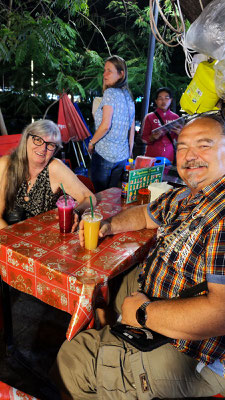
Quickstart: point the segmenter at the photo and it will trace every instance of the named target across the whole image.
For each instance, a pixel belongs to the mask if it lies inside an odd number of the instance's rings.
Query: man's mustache
[[[208,163],[202,162],[185,162],[181,167],[182,169],[195,168],[204,167],[208,167]]]

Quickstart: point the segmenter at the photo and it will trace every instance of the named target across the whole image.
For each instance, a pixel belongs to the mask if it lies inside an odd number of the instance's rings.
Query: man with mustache
[[[172,190],[162,195],[151,204],[128,209],[102,224],[100,236],[146,228],[151,229],[157,228],[157,240],[156,249],[151,251],[144,268],[136,267],[124,277],[115,302],[117,311],[121,313],[122,323],[137,327],[143,327],[174,339],[170,342],[148,352],[138,350],[130,344],[112,334],[108,325],[98,331],[93,329],[82,332],[70,342],[64,342],[58,354],[58,370],[62,386],[62,393],[67,393],[69,399],[81,399],[142,400],[158,398],[208,397],[225,391],[224,367],[225,362],[225,220],[225,126],[223,118],[219,115],[198,116],[185,125],[178,138],[177,151],[177,169],[187,187]],[[183,290],[205,281],[208,283],[204,292],[189,298],[178,297]],[[80,242],[84,245],[83,226],[81,222],[80,227]],[[150,301],[150,297],[160,298],[160,301]]]

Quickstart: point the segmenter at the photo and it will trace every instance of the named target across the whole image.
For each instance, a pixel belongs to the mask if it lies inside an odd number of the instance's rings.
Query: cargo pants
[[[204,367],[200,373],[196,372],[197,361],[179,351],[169,344],[164,345],[150,352],[141,352],[125,342],[111,334],[109,325],[98,331],[91,329],[78,334],[71,342],[65,341],[60,350],[57,357],[56,371],[58,384],[64,392],[69,394],[73,400],[149,400],[156,397],[161,398],[206,397],[225,392],[225,379],[212,371],[209,367]],[[117,309],[120,310],[124,294],[128,295],[137,289],[137,282],[138,270],[133,270],[124,280],[116,300]]]

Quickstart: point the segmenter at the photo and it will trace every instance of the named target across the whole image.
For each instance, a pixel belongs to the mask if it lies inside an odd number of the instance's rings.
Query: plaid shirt
[[[225,264],[224,260],[225,240],[225,176],[202,190],[192,199],[190,189],[186,188],[176,189],[166,193],[149,205],[148,211],[151,218],[159,225],[158,232],[158,249],[157,254],[152,263],[144,287],[145,292],[152,296],[166,298],[177,297],[184,288],[191,287],[205,280],[214,283],[225,284]],[[211,363],[219,358],[225,365],[225,336],[198,341],[174,340],[173,346],[206,364]]]

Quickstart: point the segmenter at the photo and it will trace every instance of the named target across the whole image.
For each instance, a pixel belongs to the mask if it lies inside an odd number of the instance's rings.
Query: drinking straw
[[[94,218],[93,207],[92,198],[90,195],[90,202],[91,210],[91,214],[92,220]]]
[[[62,189],[64,196],[65,202],[65,206],[67,206],[67,199],[65,191],[62,183],[60,183],[60,185]]]

